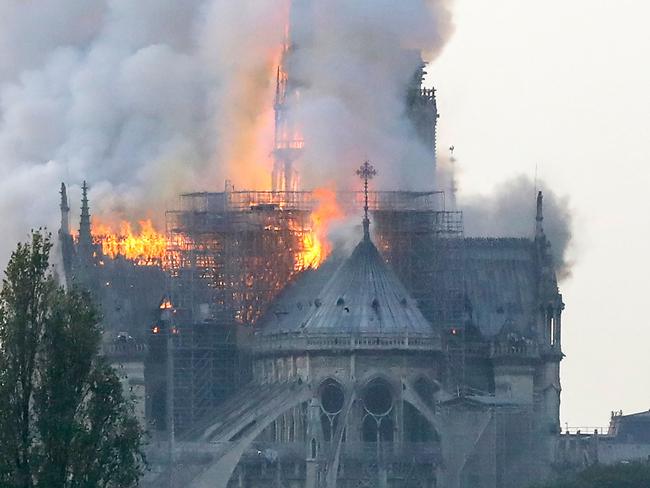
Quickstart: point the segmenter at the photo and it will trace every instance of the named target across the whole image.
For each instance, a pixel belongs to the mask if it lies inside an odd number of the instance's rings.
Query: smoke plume
[[[41,0],[37,1],[7,0],[0,3],[0,166],[4,174],[0,186],[0,215],[6,227],[0,257],[2,263],[17,240],[24,238],[30,226],[58,227],[58,182],[70,182],[71,207],[76,208],[82,179],[90,182],[92,211],[97,214],[134,220],[144,217],[162,218],[164,208],[179,190],[222,190],[224,178],[231,178],[237,187],[267,187],[270,181],[273,117],[274,68],[279,61],[287,23],[289,0]],[[452,30],[446,0],[335,0],[326,2],[315,0],[308,18],[298,15],[292,70],[304,85],[303,104],[297,109],[308,145],[302,175],[304,188],[347,177],[365,156],[374,160],[390,186],[416,187],[421,175],[433,171],[420,165],[424,153],[404,119],[404,90],[420,60],[420,53],[433,60]]]
[[[385,189],[432,189],[434,185],[434,170],[429,149],[425,147],[405,115],[405,94],[425,54],[427,60],[433,60],[444,45],[452,30],[449,11],[444,1],[428,2],[420,0],[363,0],[359,1],[335,0],[327,2],[314,2],[312,11],[304,16],[315,20],[309,29],[298,29],[293,39],[296,47],[290,58],[290,76],[302,85],[299,104],[295,115],[305,140],[305,153],[302,163],[303,182],[309,187],[324,181],[333,181],[340,187],[349,187],[350,170],[369,158],[378,169],[377,187]]]
[[[542,189],[544,196],[544,218],[543,225],[545,233],[551,245],[551,249],[559,280],[570,276],[572,261],[570,257],[570,247],[572,236],[572,217],[567,196],[560,197],[542,183],[537,185],[526,177],[520,176],[499,185],[493,195],[485,196],[468,196],[460,202],[464,217],[465,232],[468,237],[499,237],[503,236],[532,238],[534,234],[536,209],[536,189]]]

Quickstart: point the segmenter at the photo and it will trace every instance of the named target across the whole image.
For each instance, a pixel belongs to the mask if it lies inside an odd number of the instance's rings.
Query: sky
[[[460,196],[494,192],[500,183],[521,174],[544,181],[546,188],[567,197],[573,217],[572,276],[559,283],[566,307],[563,317],[562,406],[562,426],[606,427],[612,410],[630,413],[650,409],[650,320],[644,306],[648,303],[650,268],[650,206],[647,201],[650,184],[650,36],[647,25],[650,14],[650,3],[639,0],[548,0],[543,2],[526,0],[455,0],[453,8],[455,31],[440,57],[429,68],[429,83],[435,83],[441,115],[438,134],[441,151],[454,144],[460,172]]]

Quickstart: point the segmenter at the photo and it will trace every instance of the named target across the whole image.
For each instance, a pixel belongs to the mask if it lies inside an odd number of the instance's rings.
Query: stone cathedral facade
[[[264,487],[327,488],[377,487],[518,488],[552,475],[559,429],[562,296],[559,292],[543,226],[542,198],[539,194],[535,239],[463,239],[463,305],[457,328],[436,321],[436,313],[421,311],[419,304],[374,243],[365,221],[363,236],[350,256],[306,272],[285,288],[244,346],[251,364],[251,379],[206,421],[176,440],[173,479],[174,486],[260,488]]]

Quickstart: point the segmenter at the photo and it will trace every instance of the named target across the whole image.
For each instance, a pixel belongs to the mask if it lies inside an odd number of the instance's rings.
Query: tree
[[[52,245],[49,237],[40,232],[32,232],[31,242],[19,245],[11,256],[0,293],[0,486],[22,488],[125,488],[136,486],[145,466],[145,460],[142,448],[142,431],[134,415],[132,401],[124,396],[119,379],[114,370],[98,355],[101,338],[97,312],[88,294],[75,289],[67,291],[58,285],[50,270],[49,258]]]
[[[598,465],[592,466],[568,479],[544,485],[538,488],[650,488],[650,464],[638,462],[632,463],[621,463],[613,465]]]

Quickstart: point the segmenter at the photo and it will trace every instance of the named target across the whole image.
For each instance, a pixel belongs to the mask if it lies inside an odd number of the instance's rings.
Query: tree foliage
[[[50,270],[49,258],[52,245],[49,237],[40,232],[32,232],[31,242],[19,245],[11,256],[0,293],[0,487],[33,488],[125,488],[136,486],[143,471],[145,462],[141,446],[142,431],[134,415],[131,401],[124,396],[119,379],[115,372],[98,354],[101,338],[97,312],[88,295],[78,290],[67,291],[58,286]]]
[[[537,488],[650,488],[650,464],[646,463],[634,462],[636,463],[621,463],[613,465],[597,465],[590,467],[567,480],[560,481],[544,485]]]

